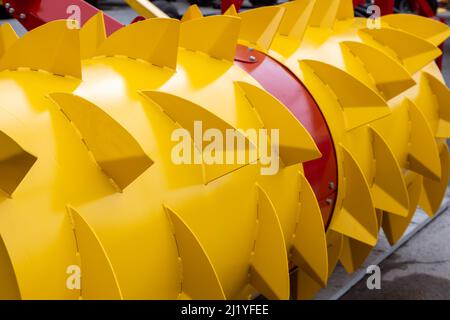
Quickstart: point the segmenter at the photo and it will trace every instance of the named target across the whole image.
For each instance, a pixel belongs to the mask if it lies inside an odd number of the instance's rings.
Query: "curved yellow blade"
[[[21,296],[19,287],[12,263],[6,246],[0,234],[0,265],[2,266],[0,269],[0,283],[2,284],[0,287],[0,300],[20,300]]]
[[[448,106],[450,105],[450,92],[445,83],[442,82],[432,75],[425,72],[422,75],[420,93],[419,101],[418,106],[425,115],[429,125],[437,123],[436,131],[434,135],[438,138],[450,138],[450,111]]]
[[[308,23],[312,14],[315,4],[315,0],[310,1],[294,1],[286,2],[280,5],[285,11],[279,27],[278,33],[283,36],[290,37],[299,41],[301,41],[308,26]]]
[[[347,273],[354,273],[363,265],[365,261],[373,250],[373,246],[371,246],[361,242],[345,236],[342,236],[342,249],[339,258]],[[383,214],[382,210],[377,209],[376,212],[378,229],[380,230],[382,226]]]
[[[289,271],[286,247],[282,230],[277,214],[273,205],[266,192],[259,185],[258,188],[257,232],[254,250],[250,270],[250,284],[259,292],[269,299],[275,299],[288,300],[290,287]]]
[[[441,152],[440,150],[441,173],[441,177],[440,181],[436,181],[428,178],[424,178],[423,183],[423,187],[421,195],[419,202],[420,207],[429,215],[432,216],[438,211],[440,207],[446,191],[448,184],[450,164],[448,147],[446,143],[441,143],[440,146]]]
[[[79,30],[69,28],[70,20],[60,20],[47,23],[27,33],[11,45],[0,61],[0,70],[13,69],[24,67],[36,70],[44,70],[53,74],[64,76],[70,76],[81,79],[81,70]]]
[[[241,88],[252,106],[259,116],[263,123],[265,128],[271,130],[280,130],[279,139],[279,153],[282,160],[287,166],[320,158],[321,154],[312,138],[308,132],[303,126],[282,103],[266,91],[251,84],[242,82],[235,83]]]
[[[224,13],[224,15],[237,16],[238,14],[236,8],[234,4],[232,4]]]
[[[235,52],[240,30],[241,19],[237,17],[224,15],[222,16],[212,16],[186,21],[181,24],[180,45],[182,47],[192,51],[199,51],[212,57],[221,60],[225,60],[230,62],[234,62]]]
[[[209,144],[202,144],[202,136],[198,136],[202,131],[212,130],[219,131],[222,137],[227,137],[227,132],[231,132],[237,142],[229,149],[222,145],[222,148],[214,148],[210,153],[214,152],[216,156],[210,157],[215,159],[220,157],[221,162],[209,163],[206,161],[201,161],[204,167],[205,185],[219,178],[237,170],[258,159],[252,159],[250,151],[253,146],[249,140],[238,130],[214,114],[194,103],[171,94],[155,91],[144,91],[141,93],[162,108],[162,109],[173,122],[178,124],[189,132],[189,138],[192,139],[195,146],[202,154],[202,160],[204,160]],[[245,161],[228,161],[229,155],[241,158],[242,154]],[[242,150],[240,143],[242,142]]]
[[[407,216],[409,207],[409,198],[402,170],[394,154],[382,136],[373,128],[371,128],[373,143],[373,148],[375,163],[375,175],[374,182],[371,189],[371,194],[376,208],[402,216]]]
[[[74,231],[76,238],[77,247],[81,262],[81,295],[83,299],[90,300],[102,299],[103,300],[110,300],[123,299],[118,281],[110,260],[95,232],[83,217],[72,207],[68,206],[67,211],[71,217],[73,223]]]
[[[297,227],[295,233],[295,238],[292,250],[293,255],[292,260],[301,270],[323,287],[325,287],[328,280],[328,261],[327,246],[324,226],[320,208],[317,201],[314,193],[309,183],[306,179],[303,174],[299,174],[300,186],[300,207]]]
[[[450,28],[445,24],[436,20],[424,17],[418,15],[408,14],[391,14],[381,17],[382,21],[387,23],[390,27],[398,29],[412,34],[416,36],[426,40],[437,46],[443,43],[450,35]]]
[[[315,295],[323,286],[311,277],[305,272],[299,268],[294,277],[297,285],[293,288],[293,292],[292,296],[299,300],[307,300],[312,299]],[[334,269],[339,259],[341,253],[342,247],[342,243],[343,235],[330,229],[329,228],[326,234],[328,254],[328,271],[330,276]]]
[[[353,1],[351,0],[338,0],[340,3],[337,13],[337,20],[344,20],[353,19],[354,17],[354,8]]]
[[[81,58],[84,59],[89,58],[94,56],[100,46],[106,39],[106,31],[104,17],[103,12],[99,11],[98,13],[88,20],[80,30],[80,38]]]
[[[330,226],[331,229],[344,235],[372,246],[376,245],[378,234],[377,222],[375,209],[368,184],[361,169],[352,154],[342,145],[339,145],[343,155],[344,181],[341,185],[344,193],[344,199],[342,204],[336,208]]]
[[[120,55],[135,59],[141,59],[159,67],[167,67],[172,69],[176,69],[178,48],[180,22],[176,19],[158,18],[154,18],[137,22],[120,29],[114,33],[104,41],[95,54],[109,56]]]
[[[284,14],[285,8],[274,6],[268,6],[242,12],[238,16],[242,19],[240,32],[239,35],[239,40],[264,52],[268,50],[278,30],[282,18]]]
[[[190,6],[189,7],[184,14],[181,19],[182,22],[188,21],[190,20],[202,18],[203,16],[202,12],[196,4],[194,4]]]
[[[317,77],[333,92],[341,107],[344,115],[347,132],[377,119],[388,116],[391,112],[385,101],[378,94],[363,83],[348,73],[329,64],[323,62],[311,60],[303,60],[299,62],[301,69],[310,68]]]
[[[358,268],[362,265],[369,255],[373,249],[373,246],[369,245],[348,237],[344,236],[343,239],[343,245],[341,254],[339,258],[347,273],[353,273],[358,270]]]
[[[27,152],[10,137],[0,130],[0,189],[10,197],[25,177],[35,163],[37,159],[35,156]]]
[[[9,23],[5,23],[5,24],[0,25],[0,59],[2,56],[14,43],[19,38],[16,33],[12,27]]]
[[[373,89],[381,93],[386,100],[389,100],[400,94],[409,88],[415,85],[415,81],[404,67],[396,61],[381,51],[366,44],[357,42],[345,41],[340,44],[346,61],[346,65],[350,73],[365,83]]]
[[[402,31],[391,29],[384,28],[380,29],[360,29],[359,34],[363,40],[365,42],[385,52],[398,61],[402,63],[405,68],[412,74],[417,72],[440,56],[442,53],[440,49],[429,42],[413,35]]]
[[[439,150],[432,132],[423,114],[412,101],[406,98],[404,103],[408,106],[408,110],[411,123],[410,141],[408,153],[408,168],[413,171],[431,179],[438,181],[441,179],[441,162],[439,156]]]
[[[87,148],[93,155],[97,163],[106,175],[111,178],[120,189],[124,189],[148,169],[154,163],[145,153],[139,144],[130,133],[117,122],[101,109],[94,104],[82,98],[72,94],[64,93],[53,93],[49,96],[60,108],[63,113],[78,131]]]
[[[179,214],[175,213],[171,208],[164,207],[172,223],[176,243],[181,261],[182,275],[182,291],[179,298],[186,299],[186,298],[193,299],[202,300],[206,299],[211,300],[222,300],[226,299],[224,292],[216,271],[207,253],[193,230],[187,225]]]
[[[310,19],[308,25],[312,27],[325,28],[332,28],[336,21],[338,13],[341,4],[339,0],[315,0],[315,5]]]
[[[396,215],[391,214],[388,212],[384,212],[383,217],[382,225],[384,233],[390,244],[393,245],[401,238],[409,225],[416,211],[419,198],[421,193],[423,177],[417,174],[411,173],[406,175],[408,193],[409,195],[410,205],[407,217],[403,217]]]

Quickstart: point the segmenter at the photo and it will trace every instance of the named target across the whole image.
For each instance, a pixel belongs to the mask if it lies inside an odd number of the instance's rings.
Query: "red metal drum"
[[[322,154],[322,158],[304,163],[305,176],[311,185],[314,191],[320,205],[324,222],[327,227],[329,224],[337,197],[337,188],[338,178],[336,157],[334,145],[330,132],[325,119],[317,104],[300,80],[281,64],[275,60],[263,53],[241,45],[239,45],[236,52],[235,64],[247,72],[256,80],[260,83],[262,87],[283,103],[302,124],[308,130]]]

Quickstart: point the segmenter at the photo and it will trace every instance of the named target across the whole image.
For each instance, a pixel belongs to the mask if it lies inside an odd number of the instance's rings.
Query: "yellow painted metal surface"
[[[430,215],[438,209],[447,185],[449,161],[445,138],[449,137],[448,90],[434,61],[440,52],[436,46],[447,37],[449,28],[414,17],[385,19],[380,30],[367,29],[366,20],[352,18],[350,0],[334,1],[293,1],[279,7],[257,9],[251,12],[202,18],[194,8],[182,21],[158,18],[137,22],[106,38],[101,14],[94,17],[80,30],[68,29],[66,20],[48,23],[18,39],[8,25],[0,28],[0,172],[4,173],[0,186],[0,262],[1,298],[54,299],[248,299],[260,292],[271,299],[310,298],[325,285],[339,258],[349,272],[356,270],[374,246],[381,226],[392,244],[399,239],[409,223],[419,203]],[[264,90],[253,78],[233,64],[237,43],[251,45],[275,58],[301,80],[317,102],[330,128],[338,162],[338,197],[329,229],[325,230],[317,200],[303,173],[302,163],[322,156],[308,132],[283,104]],[[269,150],[277,143],[269,136],[257,137],[248,130],[279,130],[279,170],[273,175],[262,174],[265,165],[260,157],[246,159],[243,163],[175,163],[173,132],[190,132],[193,141],[186,141],[191,159],[203,159],[212,151],[196,137],[199,122],[202,130],[215,129],[223,135],[236,128],[246,147],[233,146],[230,150],[247,154],[262,141]],[[404,31],[416,18],[425,30]],[[298,266],[294,279],[288,275],[291,266]],[[77,267],[82,277],[77,286]],[[224,158],[227,152],[214,155]]]

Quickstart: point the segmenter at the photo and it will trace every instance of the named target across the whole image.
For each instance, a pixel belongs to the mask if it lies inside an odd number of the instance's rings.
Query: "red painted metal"
[[[357,6],[361,6],[365,4],[366,4],[367,1],[365,0],[353,0],[353,4],[355,8]]]
[[[79,13],[79,19],[82,25],[100,11],[100,10],[82,0],[5,0],[4,3],[5,6],[9,5],[10,14],[20,22],[27,30],[31,30],[45,23],[59,19],[77,19],[78,21],[77,13]],[[124,26],[121,23],[109,16],[105,14],[105,23],[108,36]]]
[[[319,159],[304,163],[304,169],[305,175],[312,187],[319,202],[322,212],[324,223],[328,225],[333,211],[337,195],[337,160],[333,141],[325,119],[318,106],[310,94],[297,77],[282,65],[275,60],[261,52],[239,45],[237,49],[235,64],[246,71],[262,85],[262,87],[282,102],[303,125],[312,136],[323,156]]]
[[[237,11],[239,11],[241,6],[243,2],[243,0],[222,0],[221,3],[221,10],[223,14],[231,5],[234,5]]]
[[[429,3],[428,0],[416,0],[412,1],[410,0],[411,4],[416,11],[421,15],[426,17],[431,18],[435,17],[435,13]]]
[[[375,5],[379,6],[381,11],[381,15],[386,15],[394,13],[395,0],[375,0],[374,3]]]

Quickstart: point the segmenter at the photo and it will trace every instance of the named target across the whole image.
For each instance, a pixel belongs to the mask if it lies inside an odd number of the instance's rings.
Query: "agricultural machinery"
[[[446,140],[450,134],[450,94],[435,60],[442,54],[439,47],[450,34],[447,25],[424,17],[403,14],[387,15],[376,21],[355,17],[352,0],[299,0],[238,13],[232,5],[223,15],[203,17],[197,6],[192,6],[181,20],[160,17],[147,19],[125,26],[82,0],[5,0],[2,5],[30,31],[19,38],[8,24],[0,25],[0,283],[0,299],[251,299],[261,295],[269,299],[309,299],[325,286],[338,261],[351,273],[362,264],[376,244],[381,229],[392,245],[401,238],[419,204],[431,217],[439,208],[448,184],[449,158]],[[144,15],[153,15],[143,1],[135,1]]]

